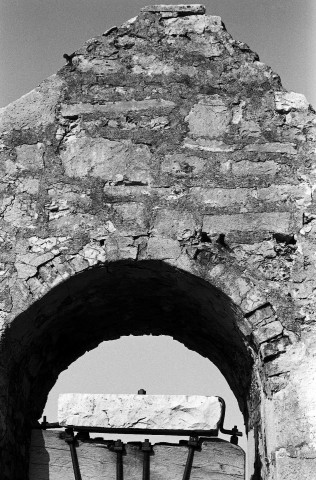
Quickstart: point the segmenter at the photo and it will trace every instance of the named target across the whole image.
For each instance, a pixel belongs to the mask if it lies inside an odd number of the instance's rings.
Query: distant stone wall
[[[102,341],[126,334],[169,334],[214,362],[225,375],[241,406],[249,434],[249,458],[251,479],[296,479],[299,470],[302,478],[310,478],[316,462],[315,335],[315,252],[316,212],[313,192],[315,183],[315,114],[303,95],[284,90],[278,77],[243,43],[232,39],[218,16],[206,16],[203,7],[145,7],[137,17],[86,42],[63,68],[30,93],[0,111],[1,142],[1,273],[0,310],[1,347],[0,382],[1,469],[7,479],[26,477],[30,423],[40,417],[48,393],[60,372],[79,356]]]

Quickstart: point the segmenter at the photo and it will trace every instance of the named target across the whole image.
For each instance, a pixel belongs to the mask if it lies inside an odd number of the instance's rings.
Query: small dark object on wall
[[[65,53],[63,54],[63,58],[65,58],[67,62],[66,66],[70,66],[74,65],[72,64],[72,60],[75,55],[75,53],[73,53],[70,55],[69,55]]]

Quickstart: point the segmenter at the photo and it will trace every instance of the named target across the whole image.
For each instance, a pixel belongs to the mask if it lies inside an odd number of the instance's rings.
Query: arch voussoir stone
[[[160,6],[145,7],[137,17],[86,42],[63,68],[27,95],[0,110],[1,229],[0,290],[0,464],[4,479],[26,478],[31,424],[40,417],[48,394],[60,372],[81,355],[103,341],[129,334],[168,334],[211,360],[221,369],[235,394],[245,418],[249,441],[249,479],[256,480],[311,478],[315,468],[315,374],[315,276],[314,265],[316,218],[314,197],[315,173],[315,113],[302,94],[285,91],[278,76],[243,43],[232,38],[218,16],[206,15],[204,6]]]

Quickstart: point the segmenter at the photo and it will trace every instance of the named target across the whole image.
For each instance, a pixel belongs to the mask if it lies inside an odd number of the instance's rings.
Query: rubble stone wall
[[[49,392],[61,371],[79,356],[102,341],[128,334],[169,334],[214,362],[226,377],[245,416],[249,441],[249,472],[252,480],[290,480],[312,477],[316,461],[316,416],[315,249],[316,218],[315,197],[315,113],[302,94],[285,91],[278,76],[245,44],[232,38],[219,17],[206,15],[203,6],[157,6],[144,8],[138,16],[86,42],[57,74],[44,81],[39,87],[0,111],[1,153],[0,258],[0,461],[4,479],[26,478],[31,423],[39,418]]]

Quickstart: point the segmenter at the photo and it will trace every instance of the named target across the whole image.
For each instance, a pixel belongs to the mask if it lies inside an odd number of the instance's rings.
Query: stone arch
[[[66,301],[68,289],[83,292],[79,284],[102,282],[124,269],[121,281],[139,302],[133,306],[134,317],[142,318],[139,333],[148,331],[140,307],[137,274],[153,272],[149,285],[160,289],[150,306],[153,316],[163,310],[159,299],[167,288],[162,281],[167,275],[176,294],[170,305],[191,323],[203,321],[202,329],[212,327],[210,344],[196,329],[191,336],[184,334],[183,342],[220,364],[240,403],[256,450],[250,463],[256,466],[251,480],[309,476],[314,467],[316,422],[314,417],[315,317],[314,272],[315,230],[314,193],[315,175],[315,114],[303,95],[285,91],[278,76],[258,60],[257,54],[229,35],[219,17],[205,15],[204,6],[147,6],[137,17],[85,43],[61,70],[25,96],[0,111],[1,233],[0,347],[1,355],[1,459],[7,479],[14,477],[13,469],[23,468],[23,458],[27,457],[26,412],[32,417],[39,412],[49,384],[62,368],[58,345],[45,349],[43,368],[34,352],[53,341],[55,320],[58,340],[66,333],[67,318],[61,326],[55,314],[48,315],[47,310],[63,297],[62,311],[80,316],[83,310],[76,309],[74,301]],[[30,398],[29,371],[33,371],[32,384],[41,401],[21,407],[16,394]],[[211,295],[210,304],[219,298],[219,313],[203,311],[204,299]],[[169,310],[164,315],[171,323],[153,327],[157,334],[173,330]],[[90,342],[83,342],[86,349],[105,338],[98,330]],[[86,332],[83,320],[77,332],[68,326],[78,342]],[[46,371],[49,382],[41,394],[37,388]],[[178,314],[175,337],[186,331]],[[233,362],[226,349],[229,343],[238,354]],[[64,367],[82,351],[78,347],[64,363]],[[49,361],[50,356],[59,365],[55,373]],[[100,292],[95,299],[95,307],[104,301]],[[130,285],[126,272],[133,272]]]
[[[6,418],[13,416],[13,424],[19,421],[19,442],[27,442],[21,434],[28,435],[30,426],[41,416],[48,393],[56,381],[59,373],[86,351],[96,347],[101,341],[118,338],[122,335],[161,334],[169,335],[209,359],[219,367],[232,387],[246,418],[248,418],[249,395],[255,357],[249,341],[239,329],[242,318],[242,311],[230,298],[204,279],[180,270],[161,261],[145,260],[138,262],[124,261],[112,262],[106,266],[93,267],[72,277],[53,288],[17,317],[12,323],[3,345],[3,356],[12,360],[7,366],[7,372],[16,381],[10,385],[9,395],[11,400]],[[18,411],[20,422],[16,417]]]

